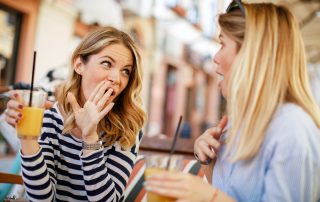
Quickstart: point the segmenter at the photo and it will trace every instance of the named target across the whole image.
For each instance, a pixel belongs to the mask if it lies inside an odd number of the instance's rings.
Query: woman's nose
[[[108,79],[108,80],[112,82],[114,84],[119,84],[120,82],[120,74],[118,70],[114,69],[113,69],[109,72]]]
[[[218,51],[213,57],[213,63],[217,64],[218,65],[219,64],[218,59]]]

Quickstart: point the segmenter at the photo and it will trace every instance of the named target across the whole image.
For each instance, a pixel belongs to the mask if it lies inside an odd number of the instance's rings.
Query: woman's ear
[[[84,70],[84,65],[80,57],[77,57],[74,61],[73,67],[76,73],[80,75],[82,75],[82,74]]]

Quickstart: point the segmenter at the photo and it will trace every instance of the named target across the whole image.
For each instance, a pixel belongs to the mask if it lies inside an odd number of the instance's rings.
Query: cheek
[[[235,55],[233,53],[227,52],[226,52],[223,58],[223,62],[222,69],[223,72],[225,77],[228,76],[228,75],[230,72],[233,62],[235,58]]]
[[[224,74],[225,76],[229,76],[230,71],[232,63],[229,61],[225,64],[224,69]]]
[[[121,84],[120,89],[123,90],[124,89],[128,86],[130,77],[123,77],[121,81]]]
[[[100,82],[104,80],[104,78],[103,76],[90,73],[84,74],[85,76],[82,77],[82,85],[83,93],[86,99],[88,99],[91,94],[95,88]]]

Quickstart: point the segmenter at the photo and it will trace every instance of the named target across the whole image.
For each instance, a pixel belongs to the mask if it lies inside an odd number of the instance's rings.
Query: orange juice
[[[147,192],[147,201],[150,202],[164,202],[175,201],[175,199],[173,198],[162,196],[151,192]],[[153,174],[161,172],[165,170],[166,169],[160,168],[156,168],[152,167],[150,168],[146,168],[145,173],[144,172],[145,179],[149,176],[153,175]]]
[[[43,108],[29,107],[24,107],[21,112],[23,116],[23,117],[20,121],[17,126],[17,132],[19,137],[30,138],[38,138],[41,132],[42,122],[43,118],[44,110]]]

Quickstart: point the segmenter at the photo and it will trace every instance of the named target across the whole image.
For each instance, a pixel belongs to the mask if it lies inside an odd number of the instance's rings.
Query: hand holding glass
[[[156,155],[145,156],[146,169],[144,175],[145,179],[146,179],[152,175],[165,171],[167,166],[168,161],[170,160],[169,165],[169,171],[178,171],[182,169],[183,160],[183,156],[179,156],[177,155],[171,156],[171,160],[168,155],[158,155],[160,154]],[[162,196],[158,194],[150,192],[147,192],[147,201],[150,202],[164,202],[175,201],[175,199],[173,198]]]
[[[32,101],[31,106],[29,106],[30,94],[30,90],[19,90],[21,91],[17,91],[18,95],[18,100],[23,106],[23,108],[21,112],[22,114],[22,118],[16,127],[18,135],[19,138],[26,139],[36,139],[40,136],[43,118],[44,111],[44,107],[47,97],[47,93],[43,91],[36,91],[36,90],[32,92]]]

